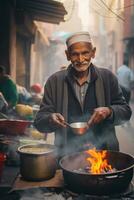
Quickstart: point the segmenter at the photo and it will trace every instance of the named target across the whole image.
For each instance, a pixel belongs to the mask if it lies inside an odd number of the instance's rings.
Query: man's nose
[[[79,58],[78,56],[79,62],[85,61],[84,60],[84,56],[81,54],[79,54]]]

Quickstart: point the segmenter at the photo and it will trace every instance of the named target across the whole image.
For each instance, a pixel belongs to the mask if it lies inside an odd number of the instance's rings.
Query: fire
[[[90,167],[91,166],[89,170],[91,172],[89,173],[95,174],[106,173],[104,172],[112,171],[112,166],[108,164],[108,160],[106,158],[107,151],[106,150],[100,151],[102,152],[96,151],[96,149],[95,148],[88,150],[85,152],[89,155],[91,155],[85,159],[89,162]]]

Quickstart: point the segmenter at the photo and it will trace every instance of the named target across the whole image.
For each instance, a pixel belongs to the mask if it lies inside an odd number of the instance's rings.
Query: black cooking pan
[[[61,159],[59,164],[63,170],[63,174],[65,183],[67,187],[68,188],[74,192],[81,193],[101,195],[117,193],[125,191],[129,185],[131,181],[133,176],[134,158],[130,155],[124,153],[112,151],[107,151],[107,155],[108,163],[113,166],[112,167],[116,169],[116,172],[113,172],[101,174],[91,174],[87,172],[83,172],[79,171],[80,168],[85,169],[87,165],[87,161],[86,160],[87,154],[84,152],[80,152],[65,156]]]

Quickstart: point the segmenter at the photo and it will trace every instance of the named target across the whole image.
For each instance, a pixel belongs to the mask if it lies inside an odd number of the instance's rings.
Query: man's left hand
[[[93,115],[91,117],[88,122],[88,125],[91,126],[95,124],[97,124],[104,120],[112,114],[112,109],[108,107],[99,107],[95,109],[94,110]]]

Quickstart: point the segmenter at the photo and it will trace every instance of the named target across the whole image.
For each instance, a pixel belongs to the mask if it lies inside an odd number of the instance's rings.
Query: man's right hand
[[[65,123],[64,122],[65,120],[63,116],[59,113],[52,113],[49,119],[50,123],[58,127],[66,127]]]

